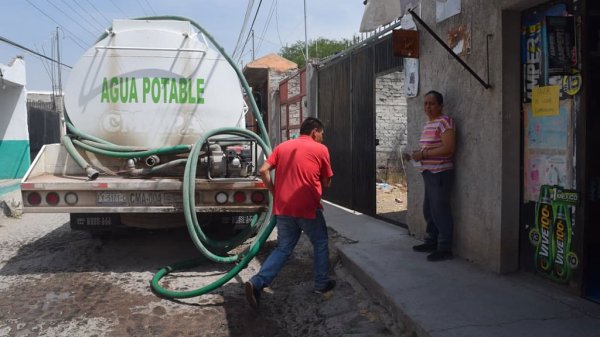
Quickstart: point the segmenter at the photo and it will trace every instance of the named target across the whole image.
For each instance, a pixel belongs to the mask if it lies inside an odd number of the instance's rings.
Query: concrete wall
[[[403,87],[404,83],[403,72],[396,71],[391,73],[377,76],[375,80],[376,122],[376,138],[379,139],[379,144],[376,148],[376,164],[379,173],[381,167],[386,167],[387,172],[403,173],[400,155],[407,145],[407,111],[406,100]]]
[[[439,23],[435,19],[436,1],[421,1],[421,17],[445,42],[450,29],[463,25],[471,32],[471,53],[461,58],[480,76],[486,81],[489,60],[489,83],[493,86],[488,91],[455,60],[420,25],[420,81],[419,96],[408,99],[408,148],[417,148],[421,129],[426,119],[422,111],[423,94],[430,90],[440,91],[445,97],[444,112],[455,119],[457,127],[457,148],[455,160],[455,185],[451,202],[455,219],[454,249],[457,254],[496,272],[506,272],[518,269],[518,241],[520,180],[519,174],[520,156],[519,51],[520,11],[544,2],[536,0],[505,0],[499,1],[477,0],[462,0],[461,13]],[[409,190],[407,219],[410,231],[420,238],[424,236],[425,224],[422,215],[423,186],[419,171],[411,168],[408,172]],[[489,35],[489,55],[485,46]]]

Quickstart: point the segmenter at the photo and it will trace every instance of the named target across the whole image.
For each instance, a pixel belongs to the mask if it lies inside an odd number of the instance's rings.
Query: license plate
[[[97,192],[96,197],[96,205],[110,205],[147,206],[181,206],[183,203],[183,199],[181,193],[171,192],[143,191],[115,192],[109,192],[106,191],[102,192]]]
[[[239,225],[237,224],[245,225],[250,224],[252,220],[253,216],[251,215],[234,215],[230,216],[226,216],[222,218],[222,222],[225,223]]]
[[[125,194],[121,192],[97,192],[96,197],[96,204],[101,205],[126,205],[127,203],[127,199]]]
[[[129,204],[132,206],[160,206],[163,204],[162,199],[163,201],[163,196],[162,192],[151,192],[142,191],[138,192],[129,192],[128,194]]]

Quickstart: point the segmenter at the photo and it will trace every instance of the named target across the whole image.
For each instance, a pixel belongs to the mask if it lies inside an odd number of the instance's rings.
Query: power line
[[[276,27],[277,33],[279,40],[281,49],[283,47],[283,43],[281,39],[279,28],[278,15],[278,2],[279,1],[275,0],[276,6],[275,4],[276,8],[275,16],[276,22]]]
[[[154,9],[153,7],[148,0],[145,0],[145,1],[147,4],[149,8],[150,8],[154,15],[157,15],[157,13]]]
[[[85,24],[85,22],[89,23],[90,22],[88,18],[87,20],[80,12],[75,9],[70,5],[65,1],[67,0],[61,0],[65,5],[65,6],[69,7],[72,11],[82,19]],[[96,27],[100,27],[101,31],[104,30],[104,26],[102,25],[97,21],[95,19],[92,15],[91,17],[97,25]],[[76,0],[74,3],[85,12],[86,12]]]
[[[149,16],[149,15],[146,11],[146,9],[142,3],[141,4],[140,0],[136,0],[136,1],[138,4],[138,5],[142,10],[144,14],[144,16]]]
[[[259,43],[256,49],[259,50],[261,47],[264,40],[264,37],[269,26],[274,13],[275,5],[275,1],[277,0],[273,0],[265,25],[261,34],[259,38]]]
[[[65,12],[53,3],[49,1],[48,2],[48,3],[59,11],[74,23],[80,27],[89,34],[93,37],[97,36],[96,35],[90,31],[84,26],[82,25],[72,17],[71,17]]]
[[[262,3],[262,0],[260,0],[259,4],[255,13],[255,15],[251,25],[250,28],[248,35],[244,44],[240,52],[240,54],[244,52],[243,51],[248,41],[253,28]]]
[[[86,13],[98,26],[99,27],[101,27],[101,30],[104,30],[107,25],[103,24],[99,21],[97,20],[95,16],[90,13],[90,11],[83,8],[79,2],[79,0],[73,0],[75,4],[76,5],[80,8],[82,12]]]
[[[84,44],[86,44],[86,42],[82,40],[70,31],[62,26],[62,25],[55,20],[44,12],[38,7],[33,4],[30,0],[26,0],[29,4],[35,8],[45,16],[47,17],[59,26],[64,30],[68,32],[71,36],[72,35],[82,42]],[[73,40],[76,44],[84,50],[86,49],[85,47],[78,42],[77,42]]]
[[[116,3],[112,0],[109,1],[123,14],[125,18],[128,18],[129,17]]]
[[[40,60],[45,70],[49,77],[51,77],[50,70],[49,72],[48,65],[48,61],[42,58],[40,58]],[[41,48],[44,54],[45,54],[45,51],[43,43],[41,44]],[[38,50],[37,46],[33,46],[36,48],[36,53],[37,52],[39,53],[37,50]]]
[[[0,37],[0,41],[7,43],[21,49],[38,56],[53,62],[61,65],[68,68],[72,69],[72,67],[59,62],[45,55],[39,53],[21,45],[8,39],[1,36]]]
[[[103,13],[96,8],[90,0],[86,0],[87,3],[106,20],[109,23],[109,27],[112,23],[112,21],[106,17]]]
[[[241,30],[238,36],[238,39],[235,45],[234,49],[232,53],[232,58],[235,58],[235,56],[241,44],[242,37],[249,19],[252,9],[254,2],[254,0],[249,0],[244,19]]]

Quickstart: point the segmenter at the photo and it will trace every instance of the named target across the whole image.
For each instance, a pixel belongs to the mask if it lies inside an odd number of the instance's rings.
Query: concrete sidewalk
[[[326,223],[346,239],[346,243],[337,246],[346,269],[410,331],[415,331],[417,336],[448,337],[468,336],[487,337],[600,337],[600,305],[577,296],[550,282],[527,273],[521,273],[505,276],[485,271],[480,267],[458,257],[448,261],[428,262],[425,253],[412,252],[412,246],[421,243],[409,235],[407,230],[367,216],[348,211],[324,202]]]

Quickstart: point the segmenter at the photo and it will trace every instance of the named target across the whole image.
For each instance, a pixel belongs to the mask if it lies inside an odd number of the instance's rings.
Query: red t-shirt
[[[322,208],[321,204],[322,188],[321,179],[333,176],[328,149],[322,144],[313,140],[310,136],[300,134],[299,138],[286,141],[277,146],[266,161],[275,169],[274,193],[274,205],[273,214],[310,219],[316,218],[317,209]]]

